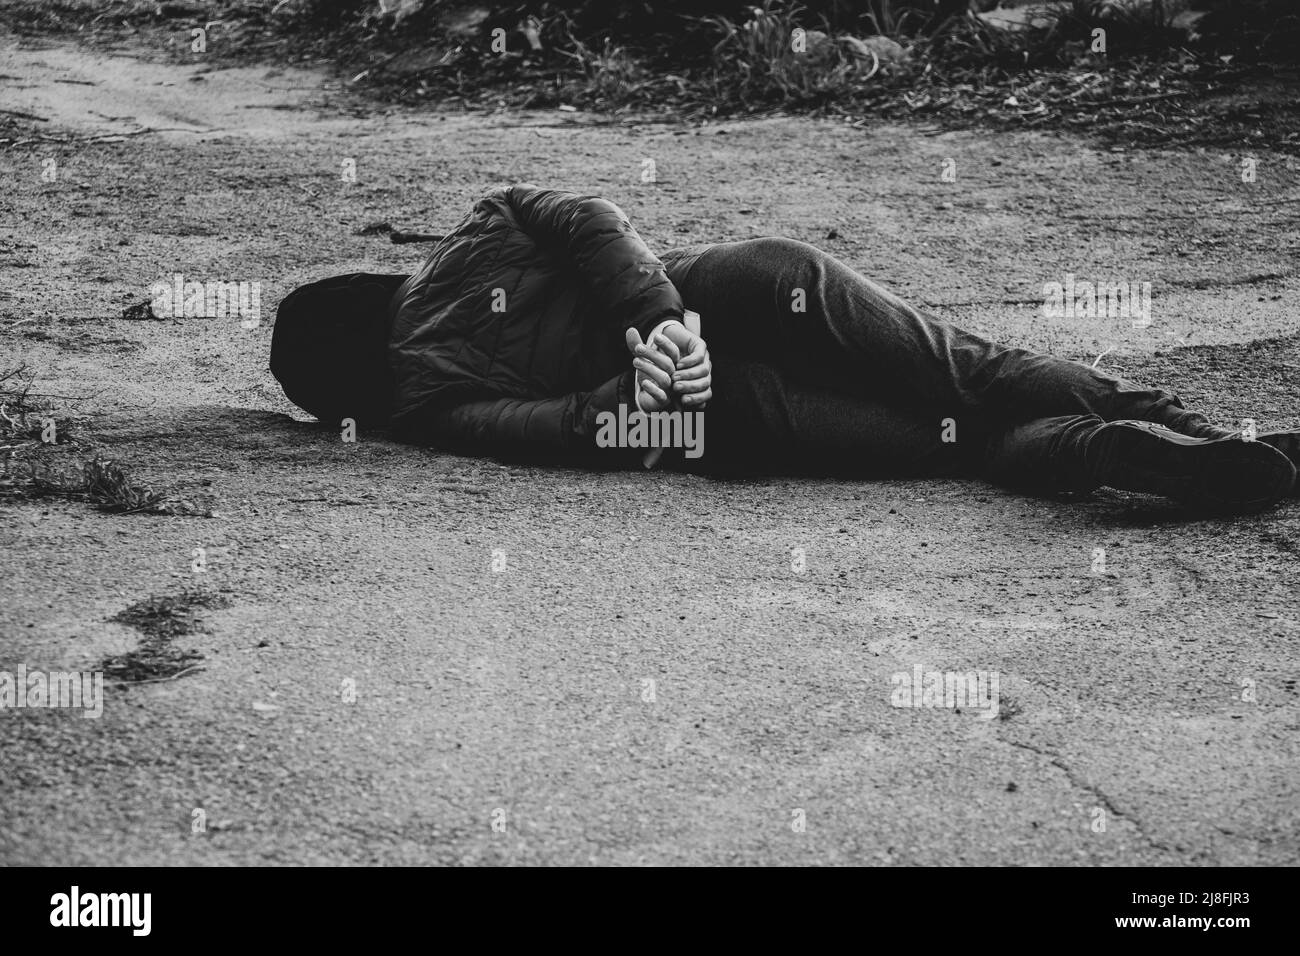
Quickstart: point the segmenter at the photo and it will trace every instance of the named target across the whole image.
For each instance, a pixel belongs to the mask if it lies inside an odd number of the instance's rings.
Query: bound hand
[[[681,323],[673,322],[663,328],[660,334],[653,336],[659,348],[673,359],[675,370],[672,374],[672,393],[688,411],[702,410],[712,396],[711,385],[711,362],[704,339],[688,329]],[[667,342],[656,341],[662,339]]]
[[[633,357],[633,366],[635,373],[637,407],[644,412],[657,412],[668,408],[674,403],[670,396],[672,389],[672,376],[675,371],[675,365],[672,359],[654,344],[655,335],[650,344],[644,343],[637,328],[629,328],[626,333],[626,344]]]
[[[652,334],[650,343],[643,342],[638,329],[630,328],[626,334],[627,346],[634,356],[633,365],[636,371],[639,407],[646,412],[660,411],[678,403],[686,410],[702,410],[711,398],[711,365],[705,341],[680,323],[671,321]]]

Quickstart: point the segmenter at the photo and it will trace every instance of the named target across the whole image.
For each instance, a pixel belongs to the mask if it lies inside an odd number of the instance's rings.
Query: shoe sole
[[[1100,429],[1089,442],[1087,454],[1093,473],[1101,483],[1118,489],[1165,495],[1200,511],[1222,514],[1249,513],[1264,510],[1291,492],[1295,482],[1296,471],[1290,460],[1279,450],[1259,441],[1244,441],[1236,437],[1211,440],[1197,439],[1174,433],[1163,434],[1111,422]]]

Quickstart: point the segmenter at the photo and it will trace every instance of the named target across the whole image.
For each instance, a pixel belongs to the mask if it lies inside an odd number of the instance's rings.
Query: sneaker
[[[1265,509],[1293,491],[1297,470],[1285,454],[1263,441],[1243,441],[1240,435],[1211,439],[1192,438],[1153,423],[1141,421],[1118,421],[1103,424],[1088,439],[1083,453],[1090,475],[1100,484],[1123,490],[1164,495],[1199,511],[1224,514],[1247,513]]]

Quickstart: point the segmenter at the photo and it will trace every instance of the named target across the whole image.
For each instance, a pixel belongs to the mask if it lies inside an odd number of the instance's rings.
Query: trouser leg
[[[1092,416],[1062,416],[986,429],[891,405],[859,395],[812,386],[771,365],[754,361],[720,358],[714,361],[715,396],[704,414],[703,455],[697,459],[679,459],[677,466],[689,471],[720,476],[764,473],[834,475],[849,477],[979,477],[1005,487],[1034,492],[1087,491],[1097,486],[1085,470],[1084,442],[1100,421]]]
[[[830,390],[793,379],[788,372],[766,363],[719,357],[713,360],[714,399],[703,413],[705,423],[703,453],[699,459],[682,459],[679,467],[706,474],[801,473],[870,477],[934,477],[979,473],[986,443],[985,437],[946,430],[934,417],[851,393]]]
[[[684,275],[672,276],[687,305],[703,315],[703,332],[713,356],[732,355],[774,364],[795,379],[849,392],[940,419],[951,418],[983,430],[1042,419],[1082,416],[1105,421],[1136,419],[1155,422],[1185,434],[1211,436],[1228,433],[1210,425],[1202,416],[1186,411],[1174,393],[1142,387],[1072,361],[992,343],[914,307],[817,248],[791,239],[765,238],[717,245],[704,253]]]

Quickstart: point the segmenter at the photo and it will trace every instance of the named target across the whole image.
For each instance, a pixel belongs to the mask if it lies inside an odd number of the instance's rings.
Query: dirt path
[[[1239,156],[1110,150],[1044,135],[986,135],[781,119],[699,128],[609,123],[561,112],[476,116],[362,112],[325,78],[297,71],[166,67],[58,46],[0,50],[5,110],[21,112],[0,151],[6,213],[0,229],[0,351],[39,370],[45,391],[94,396],[62,410],[83,416],[80,452],[110,454],[140,475],[213,500],[214,517],[111,516],[81,504],[1,497],[0,668],[93,668],[142,644],[141,626],[108,620],[138,603],[195,589],[219,597],[174,642],[202,654],[204,669],[172,681],[109,690],[102,720],[31,709],[0,714],[0,862],[438,862],[1297,863],[1300,505],[1230,524],[1182,521],[1161,505],[1108,493],[1074,506],[1012,497],[973,482],[878,483],[773,481],[722,484],[669,475],[601,475],[512,467],[366,439],[351,445],[295,416],[265,368],[274,304],[295,284],[335,272],[412,270],[421,251],[355,232],[369,223],[440,232],[485,188],[514,179],[603,193],[623,205],[652,247],[780,233],[818,243],[905,295],[986,334],[1070,354],[1167,385],[1221,419],[1300,424],[1295,212],[1300,170],[1280,157],[1258,155],[1257,182],[1242,183]],[[262,282],[263,323],[249,330],[233,319],[127,322],[116,317],[175,272],[195,279]],[[998,672],[1001,718],[890,706],[892,674],[923,670]],[[1042,286],[1065,276],[1153,284],[1152,320],[1043,318]]]

